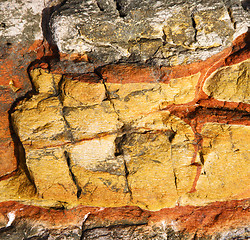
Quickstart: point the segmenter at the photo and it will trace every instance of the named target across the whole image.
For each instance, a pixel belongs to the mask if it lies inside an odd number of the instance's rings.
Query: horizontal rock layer
[[[221,1],[217,0],[209,1],[155,1],[149,0],[137,1],[114,0],[80,1],[67,2],[55,11],[52,15],[50,24],[51,26],[51,35],[58,46],[60,51],[66,53],[71,53],[88,54],[91,60],[100,64],[105,64],[118,61],[140,61],[149,62],[160,65],[174,65],[191,63],[200,60],[204,60],[221,51],[231,44],[234,39],[241,34],[247,31],[248,25],[247,20],[248,14],[242,6],[240,1]]]
[[[0,235],[1,239],[15,240],[20,238],[33,239],[69,239],[73,240],[88,239],[156,239],[214,239],[247,239],[249,235],[249,229],[248,225],[249,215],[249,203],[246,200],[242,201],[236,201],[216,203],[211,204],[205,207],[195,207],[191,206],[183,207],[176,207],[172,209],[164,209],[156,212],[144,211],[137,207],[103,208],[86,207],[80,206],[68,210],[52,209],[46,209],[38,207],[24,205],[19,203],[11,202],[6,202],[0,203]]]

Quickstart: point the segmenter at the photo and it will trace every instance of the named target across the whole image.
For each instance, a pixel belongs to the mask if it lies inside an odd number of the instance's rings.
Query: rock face
[[[248,171],[249,147],[240,139],[249,139],[249,126],[209,123],[205,123],[199,134],[202,140],[199,149],[194,146],[195,130],[189,125],[163,108],[172,104],[187,104],[195,98],[195,90],[201,73],[187,77],[172,79],[167,83],[157,81],[148,83],[136,82],[144,70],[123,65],[115,70],[115,78],[107,74],[107,68],[102,71],[104,82],[96,75],[83,75],[80,80],[74,80],[37,68],[31,71],[32,82],[38,92],[30,98],[22,100],[14,109],[12,115],[12,124],[24,147],[26,155],[26,164],[37,190],[38,196],[44,199],[55,201],[64,201],[70,203],[78,202],[86,205],[108,207],[112,206],[135,205],[152,210],[158,210],[165,207],[172,207],[178,204],[186,204],[195,199],[200,203],[218,200],[239,199],[247,197],[249,176]],[[216,89],[213,84],[219,85],[222,89],[214,93],[225,92],[225,85],[220,84],[223,78],[223,72],[227,70],[227,77],[224,81],[235,81],[234,74],[240,75],[241,82],[247,82],[249,74],[248,61],[239,64],[220,68],[207,79],[204,85],[204,89]],[[236,92],[238,99],[246,99],[249,90]],[[234,83],[235,89],[246,85]],[[126,75],[133,75],[130,80],[125,79]],[[229,172],[232,177],[227,179]],[[58,167],[57,174],[53,173]],[[129,71],[124,73],[122,69]],[[242,72],[237,70],[243,68]],[[194,183],[196,188],[194,193]]]
[[[203,148],[201,152],[204,163],[201,176],[197,184],[197,192],[204,192],[207,198],[211,193],[211,197],[233,199],[237,196],[241,195],[241,198],[247,197],[247,192],[249,192],[248,179],[250,178],[248,169],[249,159],[249,133],[250,129],[249,126],[245,126],[211,123],[206,123],[202,129],[203,143]],[[210,193],[206,190],[210,186],[216,186]],[[230,159],[234,159],[233,164]],[[230,178],[226,177],[230,174]],[[221,162],[220,159],[224,159]]]
[[[247,239],[249,235],[248,218],[249,220],[249,212],[246,207],[249,203],[246,200],[242,201],[237,201],[214,203],[204,207],[177,207],[170,209],[165,209],[155,212],[144,211],[137,207],[103,208],[88,208],[80,206],[70,209],[65,210],[47,209],[10,202],[1,205],[1,212],[0,216],[1,222],[1,230],[0,235],[1,239],[8,239],[14,240],[22,238],[45,239],[70,239],[74,240],[89,239],[143,239],[190,239],[194,238],[199,239],[211,239],[215,238],[220,240],[225,239]],[[22,219],[26,220],[24,223]],[[10,226],[5,228],[6,225]]]
[[[72,81],[59,75],[51,74],[42,69],[34,69],[31,73],[33,84],[36,88],[37,94],[20,102],[15,108],[12,114],[12,124],[24,147],[26,155],[26,163],[41,198],[71,202],[78,198],[80,202],[89,205],[114,206],[121,205],[137,205],[154,210],[169,206],[174,206],[181,195],[191,189],[196,170],[193,166],[189,166],[194,152],[193,144],[194,134],[190,126],[167,111],[157,112],[164,101],[171,102],[177,94],[176,103],[180,91],[186,92],[189,91],[180,87],[180,82],[186,81],[188,89],[198,78],[199,74],[189,77],[178,79],[173,79],[166,87],[157,83],[148,84],[134,83],[123,84],[101,83],[97,76],[93,75],[91,79],[84,78],[80,81]],[[54,174],[54,169],[60,169],[60,173]],[[85,82],[93,79],[97,81],[94,83]],[[129,110],[130,105],[135,106]],[[79,88],[84,90],[79,92]],[[188,94],[188,99],[192,92]]]
[[[0,239],[80,239],[247,239],[249,235],[249,190],[250,95],[249,82],[250,62],[249,5],[247,1],[234,0],[192,1],[78,0],[66,1],[56,0],[37,2],[32,0],[22,1],[13,0],[0,3],[0,139]]]
[[[250,90],[249,83],[250,75],[249,77],[250,67],[250,61],[248,60],[232,66],[222,68],[218,70],[209,77],[206,81],[204,85],[204,92],[210,96],[214,97],[216,99],[224,101],[237,102],[250,103]],[[227,88],[227,91],[224,89]]]
[[[51,27],[55,42],[57,43],[60,51],[67,53],[88,53],[93,60],[100,62],[100,64],[126,60],[150,62],[161,65],[174,65],[190,63],[199,60],[204,60],[221,51],[230,45],[231,41],[247,30],[246,17],[247,13],[242,9],[240,1],[221,1],[217,0],[209,1],[158,1],[152,1],[145,0],[141,1],[111,0],[99,0],[95,1],[73,1],[67,2],[63,6],[53,13],[51,20]]]

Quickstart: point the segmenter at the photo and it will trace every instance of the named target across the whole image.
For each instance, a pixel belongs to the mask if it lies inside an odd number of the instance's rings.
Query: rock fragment
[[[208,95],[215,98],[215,99],[223,101],[236,102],[250,103],[250,88],[249,84],[250,74],[250,60],[247,60],[240,63],[231,66],[225,67],[220,68],[215,72],[208,78],[206,80],[203,87],[204,92]]]

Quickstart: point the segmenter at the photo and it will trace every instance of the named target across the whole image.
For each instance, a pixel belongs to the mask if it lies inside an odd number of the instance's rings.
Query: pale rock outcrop
[[[118,61],[135,61],[150,62],[159,65],[174,65],[191,63],[200,60],[205,60],[229,46],[236,37],[248,31],[247,13],[242,6],[240,0],[222,1],[218,0],[208,1],[203,0],[195,1],[158,1],[146,0],[140,1],[110,0],[108,1],[98,0],[96,1],[68,1],[53,13],[50,24],[53,37],[60,50],[65,53],[75,53],[86,54],[95,62],[101,65]]]
[[[215,99],[223,101],[236,102],[240,103],[240,102],[250,104],[250,87],[249,83],[250,75],[250,60],[247,60],[240,63],[230,66],[221,68],[214,72],[210,77],[206,79],[203,89],[206,94],[215,98]]]

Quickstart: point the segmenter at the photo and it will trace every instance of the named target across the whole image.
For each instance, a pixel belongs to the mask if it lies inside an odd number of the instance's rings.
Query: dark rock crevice
[[[119,13],[119,15],[121,18],[125,18],[127,15],[126,11],[125,10],[123,5],[127,2],[123,0],[114,0],[114,1],[116,4],[116,8]]]
[[[77,198],[79,199],[82,193],[82,188],[80,186],[76,176],[74,174],[72,170],[72,165],[70,157],[68,152],[66,151],[64,151],[64,153],[67,163],[69,170],[70,175],[77,189]]]
[[[59,100],[61,105],[60,112],[61,115],[65,124],[65,131],[66,135],[72,143],[75,143],[75,140],[72,132],[71,129],[70,125],[67,120],[65,116],[67,114],[64,112],[68,110],[63,106],[62,91],[61,93],[62,89],[62,85],[64,80],[64,77],[62,77],[62,78],[58,85],[58,96],[57,94],[58,100]]]
[[[194,14],[191,15],[192,26],[194,29],[194,41],[197,42],[197,35],[198,31],[196,26],[197,26],[194,16]]]

